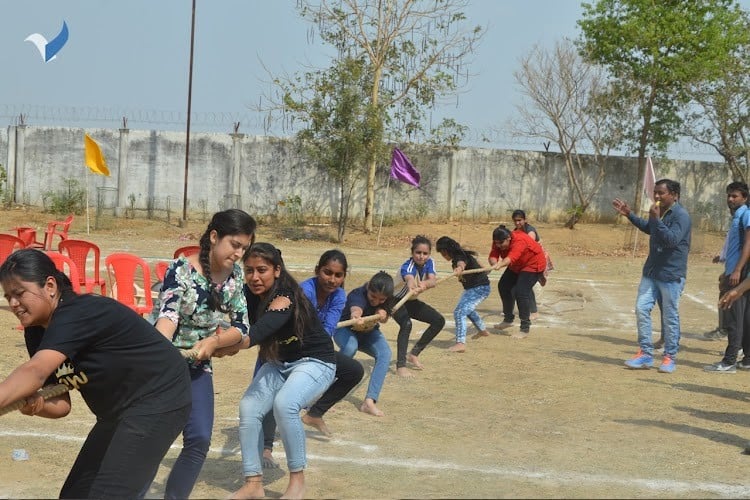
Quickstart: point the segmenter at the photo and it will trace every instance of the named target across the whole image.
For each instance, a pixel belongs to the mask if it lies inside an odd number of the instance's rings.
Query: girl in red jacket
[[[524,338],[528,336],[531,324],[530,317],[530,298],[532,287],[543,275],[546,265],[546,258],[543,250],[539,243],[523,231],[510,231],[504,225],[500,225],[492,232],[493,243],[488,262],[497,270],[507,267],[499,281],[498,288],[502,300],[504,321],[494,328],[505,330],[513,325],[514,317],[514,301],[518,309],[520,320],[520,331],[512,336],[516,338]]]

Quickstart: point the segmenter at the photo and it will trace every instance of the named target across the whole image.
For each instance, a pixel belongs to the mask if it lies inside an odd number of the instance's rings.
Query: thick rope
[[[359,318],[342,321],[337,323],[336,327],[339,328],[351,326],[358,322],[360,319],[364,321],[364,326],[371,325],[379,321],[380,315],[376,314]],[[476,274],[484,272],[488,273],[494,270],[493,268],[476,268],[478,269],[466,270],[458,274],[452,274],[449,276],[436,280],[435,286],[455,277],[470,274]],[[392,309],[392,313],[396,312],[399,309],[414,295],[414,292],[410,290]]]
[[[62,395],[70,390],[65,384],[56,384],[43,387],[36,393],[44,398],[45,400]],[[26,398],[25,398],[0,408],[0,416],[4,415],[13,411],[20,409],[26,405]]]

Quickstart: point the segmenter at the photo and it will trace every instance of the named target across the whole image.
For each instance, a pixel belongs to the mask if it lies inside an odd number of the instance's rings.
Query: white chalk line
[[[750,486],[712,482],[700,482],[660,479],[626,478],[600,474],[592,474],[538,470],[528,470],[523,468],[505,467],[485,467],[461,465],[443,461],[439,462],[423,459],[412,459],[404,460],[368,457],[364,458],[342,457],[327,455],[307,454],[308,459],[323,462],[342,464],[353,464],[365,467],[379,466],[423,470],[466,472],[495,476],[501,476],[526,480],[530,479],[548,481],[557,483],[602,485],[607,484],[622,486],[630,488],[634,486],[644,489],[662,492],[685,493],[698,491],[710,493],[723,497],[732,497],[745,498],[750,496]],[[0,436],[51,439],[60,441],[83,442],[85,438],[55,434],[5,430],[0,432]],[[211,447],[208,452],[226,457],[241,454],[236,448],[219,448]],[[171,449],[181,449],[180,445],[172,445]],[[285,455],[278,452],[277,457]]]

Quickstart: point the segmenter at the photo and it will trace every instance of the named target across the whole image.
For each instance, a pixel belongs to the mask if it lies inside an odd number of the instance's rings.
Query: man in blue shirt
[[[633,213],[627,203],[617,198],[612,203],[614,208],[640,230],[650,235],[649,254],[644,265],[636,302],[636,310],[639,352],[624,364],[633,369],[650,368],[653,364],[653,352],[651,312],[656,303],[660,303],[661,321],[665,344],[663,360],[659,372],[671,373],[676,369],[675,360],[679,348],[680,334],[679,301],[685,284],[691,235],[691,220],[689,215],[679,202],[680,192],[680,183],[669,179],[660,179],[655,183],[654,192],[655,203],[650,207],[648,219],[641,218]]]
[[[748,196],[748,185],[743,182],[732,182],[726,188],[728,208],[732,214],[732,221],[728,231],[724,248],[724,272],[720,278],[720,296],[738,285],[746,276],[744,269],[750,257],[750,211],[747,206]],[[745,327],[745,312],[747,308],[747,299],[743,295],[728,308],[720,311],[723,316],[723,325],[727,332],[727,339],[728,343],[724,356],[721,361],[704,367],[705,371],[715,373],[735,373],[738,353],[740,349],[746,347],[745,335],[750,340],[750,336],[745,334],[750,328]],[[750,356],[747,365],[739,362],[738,367],[750,369]]]

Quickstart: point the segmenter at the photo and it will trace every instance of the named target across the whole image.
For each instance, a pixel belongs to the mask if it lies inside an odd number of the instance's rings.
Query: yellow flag
[[[84,159],[85,164],[93,173],[106,176],[110,175],[105,159],[98,144],[86,133],[84,137],[85,146]]]

